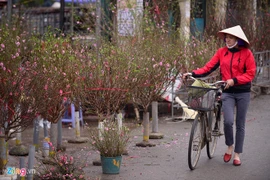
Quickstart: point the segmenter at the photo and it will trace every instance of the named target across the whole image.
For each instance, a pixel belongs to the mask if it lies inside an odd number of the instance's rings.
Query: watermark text
[[[22,169],[18,168],[12,167],[7,167],[6,172],[7,175],[16,175],[16,174],[22,177],[23,177],[29,174],[35,174],[36,172],[36,170],[35,169],[31,169],[21,168]]]

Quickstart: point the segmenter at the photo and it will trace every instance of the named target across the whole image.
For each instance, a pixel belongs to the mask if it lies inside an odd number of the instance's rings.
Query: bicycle
[[[222,103],[220,97],[222,92],[222,88],[226,83],[223,81],[217,81],[214,83],[206,83],[202,81],[189,76],[191,78],[195,81],[191,86],[187,86],[188,90],[188,108],[195,110],[197,114],[193,122],[191,130],[190,135],[188,150],[188,163],[190,170],[194,170],[196,167],[200,157],[201,151],[206,145],[207,154],[209,159],[212,159],[214,155],[216,149],[217,143],[218,138],[222,135],[221,131],[221,111]]]

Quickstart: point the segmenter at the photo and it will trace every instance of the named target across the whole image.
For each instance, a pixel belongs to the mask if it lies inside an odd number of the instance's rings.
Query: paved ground
[[[128,155],[123,156],[123,162],[120,170],[120,174],[116,175],[108,175],[102,174],[101,166],[93,166],[91,163],[99,157],[98,153],[92,150],[87,143],[78,145],[67,143],[67,140],[75,136],[74,130],[66,127],[63,128],[63,140],[68,152],[75,154],[81,154],[81,158],[89,164],[84,170],[88,179],[111,180],[135,180],[139,179],[144,180],[191,180],[214,179],[225,180],[229,179],[254,180],[270,180],[270,134],[269,132],[270,128],[269,115],[270,95],[260,95],[251,101],[247,119],[246,130],[245,150],[241,157],[243,164],[239,167],[233,167],[232,162],[228,163],[223,163],[223,155],[225,151],[224,141],[224,137],[221,137],[218,143],[218,147],[214,159],[208,160],[205,149],[203,149],[197,169],[190,171],[187,162],[187,148],[190,130],[192,121],[180,122],[174,122],[163,117],[159,121],[159,132],[164,134],[164,138],[157,140],[149,140],[157,146],[144,148],[135,146],[136,143],[142,141],[142,126],[133,127],[131,142],[128,148]],[[28,131],[23,134],[23,140],[28,143],[33,140],[31,127]],[[18,162],[18,158],[9,156],[9,165],[19,167]],[[82,129],[81,136],[86,137],[88,132]],[[43,135],[41,130],[40,134],[41,140]],[[10,142],[11,147],[14,142]]]

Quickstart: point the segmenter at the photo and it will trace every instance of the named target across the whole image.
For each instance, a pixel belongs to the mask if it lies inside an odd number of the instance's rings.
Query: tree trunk
[[[216,0],[215,9],[215,17],[217,18],[216,20],[218,25],[220,25],[220,27],[225,28],[226,28],[225,19],[226,21],[226,16],[227,4],[227,0],[218,0],[217,2]]]
[[[141,120],[140,119],[139,109],[135,104],[134,106],[134,110],[136,118],[136,122],[139,123],[140,123]]]
[[[190,33],[190,0],[179,0],[179,5],[181,17],[180,28],[181,35],[183,34],[185,39],[189,39]]]
[[[56,152],[57,144],[57,123],[51,123],[50,134],[50,141],[52,144],[52,146],[50,146],[50,150],[49,154],[52,155]]]

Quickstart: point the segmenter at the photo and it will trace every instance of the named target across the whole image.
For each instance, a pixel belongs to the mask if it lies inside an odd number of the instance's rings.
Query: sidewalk
[[[134,180],[141,179],[145,180],[147,179],[151,180],[158,179],[171,179],[170,172],[175,173],[173,169],[177,166],[187,169],[188,167],[186,163],[180,162],[187,158],[187,149],[189,137],[189,133],[192,121],[181,122],[179,121],[174,122],[170,120],[165,120],[171,117],[163,117],[159,119],[159,133],[165,134],[163,139],[149,139],[150,142],[156,145],[155,147],[137,147],[136,143],[143,141],[143,130],[142,126],[136,128],[132,130],[131,137],[131,142],[128,148],[128,155],[124,155],[122,164],[119,175],[110,175],[102,174],[102,170],[101,167],[89,165],[89,168],[85,168],[85,172],[91,179],[112,180]],[[163,171],[166,170],[167,178],[165,176],[161,178],[157,171]],[[92,154],[92,156],[87,158],[91,161],[96,159],[100,156],[97,154]]]
[[[261,95],[252,100],[248,111],[246,127],[245,151],[242,156],[243,165],[236,168],[230,163],[223,163],[223,156],[225,148],[224,141],[224,135],[219,139],[214,159],[209,160],[206,154],[206,149],[202,150],[201,156],[198,164],[198,168],[193,171],[189,171],[187,160],[187,150],[192,120],[183,122],[179,121],[174,122],[170,120],[165,120],[171,116],[159,118],[158,132],[164,134],[164,139],[150,139],[150,142],[157,145],[154,147],[137,147],[136,143],[143,141],[143,130],[142,126],[138,126],[133,129],[131,133],[131,140],[128,149],[128,155],[124,155],[122,164],[120,169],[120,173],[116,175],[110,175],[102,174],[102,170],[101,166],[95,166],[91,163],[99,158],[99,154],[92,149],[87,143],[79,144],[73,144],[67,143],[67,140],[75,136],[74,130],[67,127],[63,127],[63,145],[67,147],[67,153],[74,155],[81,155],[81,161],[85,160],[88,165],[84,170],[87,179],[94,180],[176,180],[200,180],[209,179],[230,180],[234,179],[249,180],[268,180],[270,176],[270,158],[269,154],[270,150],[270,145],[269,141],[270,137],[269,109],[270,95]],[[23,143],[27,146],[32,143],[33,139],[32,128],[23,133]],[[9,156],[8,166],[19,167],[18,157]],[[81,137],[87,137],[87,131],[81,128]],[[40,140],[42,143],[43,131],[40,131]],[[9,143],[11,148],[14,142]],[[150,133],[153,127],[150,125]],[[27,162],[28,157],[24,158]]]
[[[136,143],[143,141],[143,127],[130,122],[125,125],[132,126],[130,143],[128,147],[128,155],[124,155],[119,175],[108,175],[102,174],[102,166],[93,166],[93,161],[98,160],[99,156],[98,152],[94,151],[88,143],[77,144],[73,144],[66,142],[70,139],[75,136],[74,129],[63,126],[62,136],[63,134],[63,144],[66,148],[66,152],[75,156],[81,156],[81,161],[85,161],[89,165],[83,169],[88,180],[89,179],[110,180],[119,179],[136,179],[149,173],[154,174],[155,169],[159,166],[159,168],[169,167],[172,162],[176,163],[180,160],[175,157],[175,155],[186,154],[185,150],[187,146],[190,128],[190,122],[173,122],[170,120],[166,120],[171,116],[159,118],[159,133],[165,134],[163,139],[150,139],[150,142],[156,145],[155,147],[137,147]],[[26,147],[30,146],[33,140],[33,129],[29,127],[23,134],[22,142]],[[19,157],[9,155],[8,160],[8,166],[18,168],[20,167],[19,161]],[[39,135],[40,145],[42,145],[43,135],[43,129],[40,129]],[[87,137],[87,129],[81,129],[81,137]],[[9,147],[13,147],[15,142],[11,140],[9,143]],[[28,161],[28,156],[24,156],[26,166]],[[37,154],[41,155],[41,150]],[[145,171],[145,167],[147,167],[148,171]],[[94,119],[92,124],[95,124]]]
[[[159,133],[164,133],[164,138],[151,140],[151,143],[155,143],[156,147],[148,147],[144,148],[135,146],[136,143],[142,141],[142,127],[138,127],[132,131],[132,136],[131,143],[128,149],[129,155],[123,157],[123,161],[119,175],[110,175],[102,174],[101,167],[89,165],[89,167],[85,168],[85,172],[91,179],[110,180],[192,180],[205,180],[209,179],[230,180],[234,179],[249,180],[269,180],[270,174],[270,154],[270,145],[269,141],[270,137],[269,109],[270,95],[260,95],[251,101],[248,113],[247,112],[246,135],[243,154],[241,154],[242,165],[238,167],[232,166],[232,161],[228,163],[223,163],[223,156],[226,149],[224,135],[218,141],[217,149],[214,158],[210,160],[207,156],[206,149],[202,150],[200,159],[196,169],[194,171],[190,171],[187,160],[189,135],[191,127],[192,121],[178,122],[166,121],[164,117],[159,119]],[[98,157],[98,154],[93,154],[87,158],[91,161]]]

